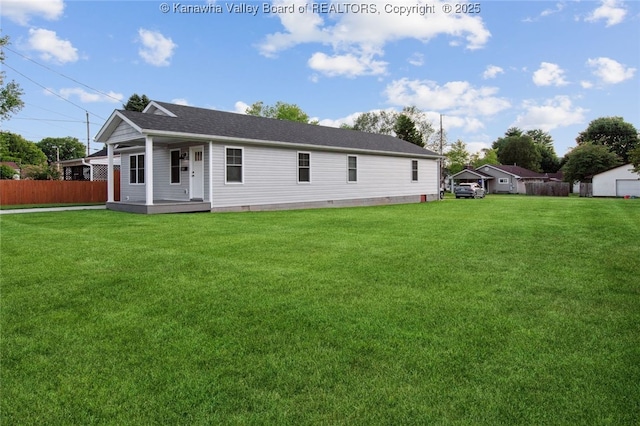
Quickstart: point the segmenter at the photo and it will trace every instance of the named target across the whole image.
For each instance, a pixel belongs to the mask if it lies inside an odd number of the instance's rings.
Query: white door
[[[190,151],[189,155],[190,161],[190,199],[195,200],[204,200],[204,146],[198,146],[196,147],[190,147]]]

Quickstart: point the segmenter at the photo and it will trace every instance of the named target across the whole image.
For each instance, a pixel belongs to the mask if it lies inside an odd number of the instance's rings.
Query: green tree
[[[446,159],[446,165],[450,174],[452,175],[461,171],[469,163],[471,156],[467,149],[467,145],[461,140],[459,139],[451,145],[449,150],[445,153]]]
[[[8,180],[13,179],[13,177],[16,173],[16,171],[11,167],[7,165],[2,164],[1,166],[0,164],[0,179],[3,180]]]
[[[49,163],[57,161],[58,155],[59,152],[59,161],[85,157],[86,153],[86,148],[77,138],[71,137],[66,137],[62,138],[45,138],[36,144],[46,156]]]
[[[40,164],[38,165],[30,165],[24,166],[22,170],[22,174],[25,179],[38,180],[60,180],[60,173],[54,165]]]
[[[354,120],[353,126],[343,126],[341,127],[365,132],[389,135],[397,135],[396,126],[400,125],[400,129],[407,125],[406,118],[410,119],[413,123],[417,133],[421,136],[422,144],[415,143],[423,147],[427,147],[437,152],[439,151],[439,134],[436,133],[431,122],[423,111],[414,106],[408,106],[403,108],[401,112],[386,110],[372,111],[359,114]],[[402,120],[403,123],[398,124],[398,120]]]
[[[614,153],[610,151],[608,147],[602,145],[590,143],[584,143],[572,149],[565,157],[565,161],[562,169],[564,176],[564,180],[571,183],[581,181],[595,174],[608,170],[621,164],[619,157]]]
[[[576,139],[577,144],[580,145],[591,143],[608,147],[612,152],[619,156],[623,163],[629,163],[629,153],[637,147],[640,143],[638,132],[636,128],[631,124],[624,121],[623,117],[600,117],[590,122],[586,130],[580,133]]]
[[[0,132],[0,161],[14,161],[20,165],[39,165],[46,164],[47,159],[44,153],[39,149],[35,143],[26,140],[20,135],[9,132]]]
[[[470,159],[472,164],[474,168],[478,168],[482,166],[487,164],[492,165],[497,165],[501,163],[498,160],[497,154],[495,150],[487,148],[483,148],[480,153],[472,155]]]
[[[139,96],[136,92],[130,96],[126,104],[122,104],[124,109],[130,111],[135,111],[142,112],[151,101],[146,95]]]
[[[540,165],[541,155],[533,141],[528,135],[514,136],[516,135],[504,137],[504,144],[497,154],[501,164],[510,165],[514,164],[521,167],[534,171],[540,171]]]
[[[524,133],[532,139],[540,155],[540,159],[539,170],[545,173],[556,173],[560,168],[560,160],[557,155],[554,148],[552,135],[540,129],[532,129]]]
[[[286,103],[278,101],[274,106],[266,105],[261,101],[259,101],[254,103],[245,110],[246,114],[251,115],[283,120],[299,122],[303,123],[318,124],[315,121],[310,123],[310,118],[298,105]]]
[[[508,138],[513,137],[519,137],[523,135],[522,130],[516,127],[512,127],[506,131],[504,136],[499,138],[492,143],[492,149],[495,150],[498,157],[499,158],[504,147],[508,141]]]
[[[393,134],[393,129],[395,125],[397,112],[391,111],[381,110],[379,111],[372,111],[359,114],[354,120],[354,123],[352,129],[364,132],[391,135]]]
[[[394,132],[398,138],[409,142],[424,148],[424,144],[422,135],[417,129],[413,120],[404,114],[400,114],[398,117],[394,126]]]
[[[7,119],[12,115],[18,112],[23,108],[24,104],[22,100],[23,91],[19,85],[13,81],[11,81],[5,84],[5,72],[0,70],[0,121],[3,121]],[[9,44],[9,36],[0,37],[0,63],[4,63],[5,57],[3,47]]]
[[[629,156],[629,161],[633,164],[634,168],[634,172],[639,173],[640,175],[640,145],[630,151]]]

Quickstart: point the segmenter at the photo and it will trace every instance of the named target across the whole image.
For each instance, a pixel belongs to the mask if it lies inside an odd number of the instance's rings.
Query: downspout
[[[88,166],[90,170],[90,181],[93,181],[93,165],[89,163],[86,163],[84,158],[81,159],[82,163],[84,166]]]

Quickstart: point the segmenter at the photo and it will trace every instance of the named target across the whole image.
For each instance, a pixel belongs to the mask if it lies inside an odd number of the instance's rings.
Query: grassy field
[[[483,200],[447,200],[435,203],[365,208],[229,214],[135,215],[105,210],[1,216],[1,424],[292,424],[630,424],[640,424],[640,200],[490,196]]]

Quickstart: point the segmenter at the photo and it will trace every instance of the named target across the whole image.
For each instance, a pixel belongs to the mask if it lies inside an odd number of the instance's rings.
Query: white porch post
[[[145,140],[145,156],[144,160],[145,198],[145,205],[153,205],[153,139],[150,135],[146,135]]]
[[[209,171],[209,192],[208,190],[209,196],[209,200],[211,208],[212,210],[213,208],[213,177],[212,179],[213,173],[213,141],[209,141],[208,159]]]
[[[107,202],[111,203],[114,202],[114,169],[113,171],[114,165],[114,149],[112,144],[107,144],[108,163],[107,180]]]

